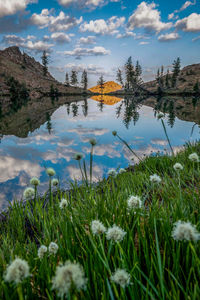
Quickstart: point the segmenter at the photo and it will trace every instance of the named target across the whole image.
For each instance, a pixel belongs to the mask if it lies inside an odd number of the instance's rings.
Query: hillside
[[[123,87],[117,83],[113,81],[107,81],[104,85],[103,94],[114,92],[119,90]],[[93,92],[94,93],[101,93],[101,90],[100,85],[96,85],[98,86],[95,86],[89,89],[89,91]]]
[[[180,73],[177,83],[177,85],[176,89],[167,88],[169,89],[164,88],[164,91],[167,92],[172,93],[176,93],[193,92],[193,88],[196,82],[198,81],[200,85],[200,64],[192,64],[194,65],[189,65],[183,68]],[[147,89],[148,91],[152,92],[156,92],[158,88],[158,84],[155,79],[152,81],[151,81],[144,83],[143,87]],[[166,76],[164,74],[163,79],[165,82]]]
[[[30,93],[31,98],[37,98],[50,91],[50,88],[53,83],[54,88],[57,88],[60,93],[71,93],[75,94],[78,93],[80,94],[83,90],[79,88],[73,87],[67,87],[63,84],[54,79],[52,75],[48,72],[46,76],[43,75],[43,66],[32,57],[31,57],[25,53],[22,54],[19,48],[15,46],[0,51],[0,95],[10,94],[9,93],[8,78],[12,77],[20,83],[25,83]]]

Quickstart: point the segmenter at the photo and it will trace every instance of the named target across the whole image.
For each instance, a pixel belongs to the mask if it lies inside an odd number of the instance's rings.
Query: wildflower
[[[89,140],[89,143],[93,146],[95,146],[97,143],[96,139],[92,138]]]
[[[150,181],[153,183],[160,183],[161,181],[160,175],[159,177],[157,174],[155,174],[150,176]]]
[[[77,153],[74,155],[74,159],[78,161],[82,159],[83,157],[84,156],[80,153]]]
[[[121,168],[120,167],[119,174],[125,173],[127,171],[123,168]]]
[[[164,114],[163,113],[159,113],[157,116],[158,119],[160,119],[164,117]]]
[[[179,163],[176,163],[176,165],[175,163],[173,167],[175,171],[183,170],[183,166]]]
[[[60,203],[59,206],[62,210],[63,209],[67,207],[68,205],[68,201],[67,200],[63,198]]]
[[[114,225],[108,229],[106,235],[107,240],[109,240],[113,241],[118,242],[122,241],[124,237],[126,234],[126,232],[124,231],[119,227],[115,225]]]
[[[25,189],[23,194],[25,199],[31,199],[35,194],[35,190],[33,188],[29,187]]]
[[[199,162],[199,157],[197,153],[194,153],[190,154],[188,158],[190,159],[188,160],[191,160],[193,162]]]
[[[108,176],[110,176],[114,177],[118,174],[117,173],[115,169],[110,169],[108,172]]]
[[[172,232],[172,236],[175,240],[180,241],[184,240],[189,241],[196,241],[200,239],[200,235],[198,231],[197,232],[196,227],[189,222],[184,222],[179,220],[178,222],[174,223],[174,227]]]
[[[101,234],[106,232],[106,227],[102,224],[103,223],[97,220],[93,220],[91,223],[91,228],[93,235],[96,235]]]
[[[135,196],[130,196],[127,201],[127,205],[129,210],[131,210],[137,208],[141,208],[142,206],[142,202],[140,198],[141,197]]]
[[[121,269],[117,269],[113,275],[112,273],[111,279],[114,283],[118,284],[123,288],[124,288],[130,284],[130,274],[128,274],[125,270]]]
[[[85,288],[86,286],[87,280],[84,273],[82,266],[80,266],[80,264],[68,261],[63,265],[57,266],[56,271],[55,277],[52,280],[53,284],[52,285],[52,289],[57,290],[58,296],[62,297],[67,296],[68,296],[70,290],[72,286],[76,288],[78,291]]]
[[[42,259],[44,255],[47,251],[48,250],[46,246],[45,245],[41,245],[39,249],[38,250],[38,256],[41,260]]]
[[[5,281],[9,282],[13,282],[16,284],[20,283],[21,282],[30,275],[29,270],[29,266],[27,262],[26,261],[19,258],[16,258],[7,268],[6,272],[5,277],[4,276]]]
[[[53,242],[52,241],[49,245],[48,249],[51,255],[52,254],[56,254],[58,250],[58,248],[59,248],[57,244]]]
[[[59,183],[58,179],[54,178],[52,181],[52,185],[55,186],[57,186]]]
[[[40,181],[37,177],[33,177],[30,181],[30,184],[36,186],[40,185]]]
[[[113,136],[116,136],[117,135],[117,131],[112,131]]]
[[[51,176],[50,177],[55,175],[55,170],[52,168],[47,168],[46,171],[47,175]]]

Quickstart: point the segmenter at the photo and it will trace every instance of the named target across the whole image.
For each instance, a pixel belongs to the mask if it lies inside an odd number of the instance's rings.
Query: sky
[[[191,64],[200,62],[200,0],[183,1],[179,0],[140,1],[134,0],[0,0],[0,49],[15,45],[19,46],[21,50],[26,52],[40,62],[42,53],[45,49],[49,55],[49,70],[58,81],[64,81],[65,73],[75,69],[81,73],[85,68],[88,73],[90,86],[95,85],[100,75],[103,75],[106,80],[116,80],[116,69],[124,65],[129,56],[132,56],[133,62],[139,61],[143,70],[143,81],[154,79],[158,67],[164,65],[166,71],[171,68],[174,59],[180,56],[182,67]]]

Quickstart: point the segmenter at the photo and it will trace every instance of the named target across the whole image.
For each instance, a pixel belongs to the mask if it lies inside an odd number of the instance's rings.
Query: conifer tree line
[[[156,80],[158,84],[158,89],[160,90],[172,88],[176,88],[177,86],[178,81],[181,69],[181,61],[179,57],[173,62],[172,67],[173,65],[172,72],[170,73],[168,68],[166,73],[164,73],[164,66],[160,66],[162,67],[157,70]]]
[[[122,68],[123,69],[118,68],[117,72],[116,77],[117,82],[126,90],[130,90],[132,91],[136,89],[143,83],[142,78],[142,68],[138,60],[134,66],[132,59],[132,57],[130,56],[125,64]]]
[[[65,77],[65,85],[69,87],[71,85],[75,87],[79,86],[78,73],[78,71],[74,69],[72,69],[70,73],[66,72]],[[88,86],[88,75],[86,70],[83,70],[80,83],[81,87],[85,90],[87,90]]]

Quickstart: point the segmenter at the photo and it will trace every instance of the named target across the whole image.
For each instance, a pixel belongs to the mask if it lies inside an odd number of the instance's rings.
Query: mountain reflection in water
[[[15,198],[20,199],[24,188],[29,185],[29,181],[32,176],[40,177],[41,183],[39,192],[44,192],[48,187],[48,179],[45,173],[45,168],[50,166],[54,168],[61,183],[61,187],[66,188],[69,184],[69,180],[80,179],[79,168],[73,158],[75,152],[82,152],[87,162],[89,161],[90,146],[88,142],[90,138],[96,138],[97,142],[94,154],[94,177],[96,181],[105,176],[109,168],[125,167],[132,163],[132,155],[112,134],[112,130],[117,130],[120,136],[127,141],[139,156],[148,155],[158,152],[162,153],[169,149],[161,123],[157,120],[156,115],[158,111],[165,113],[164,120],[171,143],[175,151],[181,148],[186,141],[193,141],[199,139],[200,109],[200,100],[196,98],[150,98],[146,99],[127,97],[95,96],[90,99],[79,97],[57,98],[59,99],[46,98],[29,102],[25,105],[14,110],[9,110],[9,101],[5,101],[6,105],[0,109],[0,133],[1,137],[0,152],[0,208],[4,207]]]

